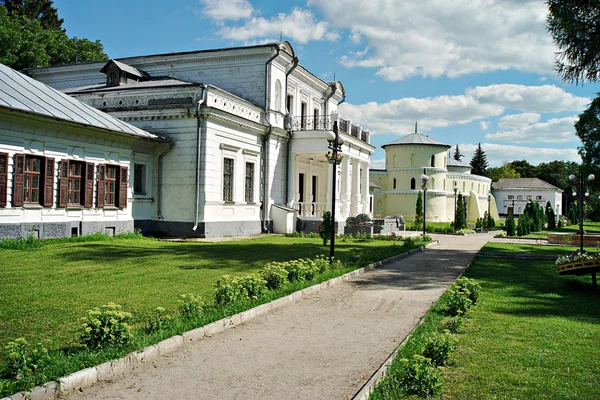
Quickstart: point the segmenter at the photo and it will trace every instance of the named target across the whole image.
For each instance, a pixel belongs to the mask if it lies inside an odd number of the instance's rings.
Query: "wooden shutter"
[[[103,164],[99,164],[98,167],[97,194],[97,207],[100,208],[104,207],[105,187],[105,174],[106,166]]]
[[[8,153],[0,153],[0,207],[7,207],[7,193],[8,171]]]
[[[54,186],[55,164],[55,158],[45,158],[44,185],[44,191],[43,206],[48,207],[52,207],[54,199]]]
[[[119,188],[119,195],[118,204],[119,208],[123,209],[127,207],[127,200],[128,178],[128,167],[120,167]]]
[[[60,160],[60,171],[59,175],[60,179],[59,182],[59,199],[58,206],[62,208],[67,207],[68,189],[68,178],[69,160]]]
[[[25,154],[15,154],[14,159],[13,191],[12,198],[12,205],[15,207],[23,206],[24,202],[24,172]]]
[[[84,199],[83,203],[85,208],[93,208],[93,199],[94,177],[94,171],[95,165],[92,163],[85,163],[84,180],[83,187],[85,188]]]

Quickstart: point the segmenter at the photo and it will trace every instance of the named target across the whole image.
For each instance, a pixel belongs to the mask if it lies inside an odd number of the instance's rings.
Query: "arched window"
[[[435,155],[432,155],[431,158],[431,167],[435,167]]]
[[[281,111],[281,96],[282,86],[280,80],[276,80],[275,87],[275,110],[277,111]]]
[[[396,183],[396,178],[394,178],[393,181],[393,189],[396,189],[397,184]]]
[[[415,166],[416,164],[415,154],[412,154],[411,157],[411,166]]]
[[[416,189],[416,182],[415,178],[412,178],[411,181],[411,188],[412,190]]]

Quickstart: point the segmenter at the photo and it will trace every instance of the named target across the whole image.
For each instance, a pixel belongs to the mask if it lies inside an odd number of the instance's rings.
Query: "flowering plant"
[[[557,266],[560,265],[576,262],[585,261],[600,260],[600,253],[589,253],[584,250],[583,252],[577,251],[573,252],[567,255],[558,258],[555,263]]]
[[[335,153],[335,154],[331,152],[327,152],[325,155],[326,158],[329,159],[342,160],[344,156],[340,153],[339,152]]]

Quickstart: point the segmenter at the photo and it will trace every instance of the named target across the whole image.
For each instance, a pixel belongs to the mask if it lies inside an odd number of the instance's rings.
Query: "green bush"
[[[80,330],[80,340],[83,345],[91,350],[101,349],[108,346],[115,346],[119,347],[125,345],[131,340],[132,336],[130,327],[126,321],[132,318],[131,313],[122,311],[122,306],[111,302],[99,308],[97,307],[87,311],[87,316],[82,318],[82,324]]]
[[[144,331],[149,334],[165,329],[172,321],[172,316],[168,314],[164,307],[156,307],[154,314],[149,317],[144,327]]]
[[[19,380],[25,379],[35,374],[44,376],[44,369],[50,359],[48,352],[40,343],[31,348],[25,338],[19,338],[14,341],[9,342],[4,348],[6,354],[8,378]]]
[[[202,312],[204,305],[204,303],[201,296],[192,294],[184,294],[179,296],[178,303],[179,307],[182,317],[187,318],[193,318],[199,316]]]
[[[291,282],[296,282],[305,281],[308,272],[303,262],[299,260],[295,260],[284,263],[286,271],[288,271],[288,280]]]
[[[415,354],[409,359],[403,359],[399,360],[399,365],[398,374],[391,377],[393,384],[406,394],[411,394],[426,397],[437,395],[441,393],[443,386],[443,380],[439,368],[433,365],[431,360],[422,356]]]
[[[423,356],[430,359],[434,365],[439,366],[445,365],[449,363],[451,354],[456,350],[457,340],[451,336],[450,332],[447,330],[442,333],[434,332],[430,335],[425,344],[423,352]]]
[[[324,273],[330,266],[328,257],[327,257],[323,255],[317,255],[315,259],[313,260],[317,268],[319,273]]]
[[[249,274],[240,278],[239,281],[240,284],[244,289],[247,298],[252,299],[258,299],[267,289],[267,281],[258,274]]]
[[[221,305],[239,302],[246,300],[248,296],[246,289],[240,282],[239,278],[231,277],[227,275],[223,275],[215,284],[215,299],[217,304]]]
[[[470,307],[472,303],[469,297],[470,293],[464,290],[456,290],[451,288],[447,290],[445,297],[446,309],[446,314],[452,316],[463,315]]]
[[[288,283],[288,272],[281,263],[275,262],[269,264],[260,271],[262,278],[266,281],[266,285],[268,289],[273,290],[280,288],[284,286]]]
[[[454,281],[456,282],[452,285],[460,291],[461,290],[469,293],[468,296],[474,306],[477,302],[480,294],[481,288],[480,284],[475,281],[474,279],[470,279],[466,277],[461,277]]]
[[[445,317],[440,320],[440,329],[443,331],[447,330],[452,333],[462,333],[462,328],[463,320],[461,316],[457,315],[450,317]]]

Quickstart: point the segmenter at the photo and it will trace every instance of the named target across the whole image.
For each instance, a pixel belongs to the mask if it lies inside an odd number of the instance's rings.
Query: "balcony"
[[[296,117],[292,117],[292,131],[329,131],[333,130],[333,122],[331,116],[327,115],[317,115],[319,116]],[[350,120],[339,118],[338,121],[338,127],[340,132],[344,132],[366,143],[370,143],[370,132],[362,129],[359,125],[353,125]]]

